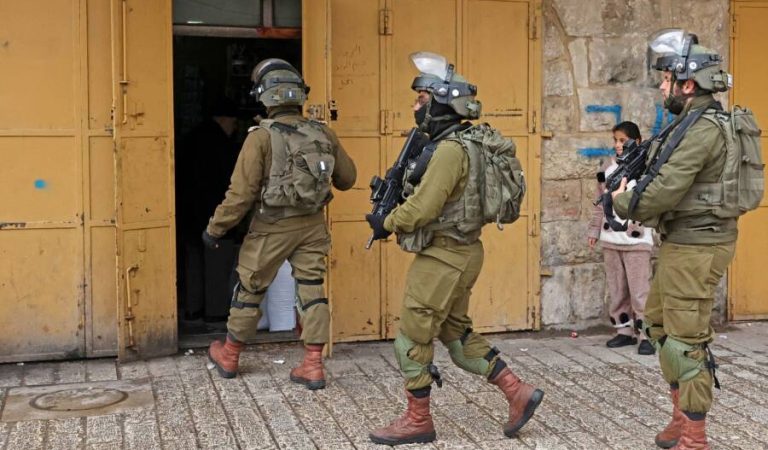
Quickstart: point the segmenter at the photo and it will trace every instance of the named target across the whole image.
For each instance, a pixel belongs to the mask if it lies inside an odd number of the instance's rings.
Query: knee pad
[[[641,327],[645,335],[654,346],[659,353],[661,349],[660,339],[666,335],[664,331],[663,326],[655,325],[646,319],[646,320],[641,321]]]
[[[418,344],[403,334],[399,332],[394,342],[395,355],[400,369],[407,379],[412,379],[426,376],[430,381],[427,385],[431,384],[431,376],[427,367],[432,363],[434,355],[433,343],[425,344]]]
[[[317,305],[328,305],[328,300],[325,296],[324,283],[323,279],[312,280],[296,279],[296,303],[299,314],[302,316],[311,308],[315,307]]]
[[[498,359],[499,351],[489,346],[486,340],[479,335],[471,331],[463,336],[462,339],[456,340],[446,343],[452,361],[459,367],[471,373],[485,376],[489,375]]]
[[[233,293],[231,301],[231,307],[236,309],[253,308],[259,308],[267,289],[265,288],[254,291],[248,290],[239,280],[233,289]]]
[[[705,368],[706,354],[704,351],[696,351],[701,349],[701,345],[690,345],[668,336],[660,346],[659,355],[659,359],[662,373],[666,381],[671,384],[688,381],[696,377]]]

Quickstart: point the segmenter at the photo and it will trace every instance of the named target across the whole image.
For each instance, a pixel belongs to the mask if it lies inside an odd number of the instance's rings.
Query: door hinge
[[[536,32],[537,34],[536,17],[535,15],[529,15],[528,20],[528,25],[529,37],[528,35],[529,40],[535,40],[537,39]]]
[[[537,112],[534,108],[531,111],[531,128],[530,132],[531,134],[535,134],[537,130]]]
[[[338,119],[338,106],[335,100],[331,99],[328,104],[329,115],[330,117],[330,121],[337,121]]]
[[[732,21],[731,25],[732,25],[731,35],[731,39],[735,39],[738,35],[738,28],[737,23],[738,17],[735,13],[732,17]]]
[[[536,5],[531,5],[532,10],[529,14],[528,19],[528,24],[529,40],[535,40],[539,39],[539,30],[538,23],[541,16],[541,7]]]
[[[538,214],[534,211],[531,216],[531,228],[529,234],[530,237],[536,237],[540,234],[539,233]]]
[[[385,109],[380,111],[380,134],[391,134],[391,111]]]
[[[391,10],[386,8],[379,11],[379,35],[392,35],[392,19]]]
[[[307,108],[307,113],[309,118],[316,121],[321,122],[325,122],[325,105],[321,104],[310,104]]]

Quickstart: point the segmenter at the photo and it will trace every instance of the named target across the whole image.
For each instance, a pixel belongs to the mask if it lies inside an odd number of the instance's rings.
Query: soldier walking
[[[308,89],[300,73],[288,63],[280,59],[266,59],[253,69],[254,95],[267,107],[268,118],[250,130],[237,161],[226,196],[215,212],[203,234],[203,241],[211,248],[217,248],[218,240],[253,210],[253,217],[239,254],[238,268],[239,282],[234,291],[227,325],[228,333],[224,342],[214,341],[207,354],[223,378],[236,377],[239,356],[246,342],[254,338],[262,312],[260,306],[267,289],[284,261],[288,260],[297,283],[297,308],[300,317],[305,351],[303,363],[291,371],[290,379],[313,390],[326,387],[321,353],[329,338],[329,309],[325,291],[326,260],[330,247],[330,235],[325,221],[324,208],[332,199],[331,185],[340,190],[350,189],[356,180],[356,168],[332,130],[323,124],[305,118],[300,114]]]

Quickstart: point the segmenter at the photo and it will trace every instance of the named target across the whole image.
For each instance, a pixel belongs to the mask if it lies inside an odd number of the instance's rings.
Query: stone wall
[[[729,1],[722,0],[543,0],[544,31],[543,36],[543,113],[544,129],[552,133],[552,137],[544,140],[542,148],[542,326],[557,328],[576,328],[608,323],[605,279],[600,251],[591,251],[587,245],[586,231],[595,193],[595,174],[612,150],[611,128],[621,119],[637,122],[645,138],[671,118],[661,108],[661,97],[657,89],[658,74],[647,69],[647,37],[654,32],[665,27],[681,27],[698,34],[701,45],[715,49],[728,60],[729,28]],[[717,321],[724,317],[724,285],[719,291]]]

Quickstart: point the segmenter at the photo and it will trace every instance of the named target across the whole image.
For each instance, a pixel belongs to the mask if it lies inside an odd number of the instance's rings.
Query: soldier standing
[[[709,449],[705,429],[705,419],[713,400],[712,385],[718,386],[713,355],[708,347],[715,335],[710,323],[716,288],[734,255],[741,202],[754,195],[754,191],[741,198],[741,176],[750,176],[747,172],[739,173],[740,158],[729,121],[742,119],[724,112],[712,93],[726,91],[731,85],[730,75],[720,69],[722,60],[718,54],[700,45],[696,36],[679,30],[662,30],[649,44],[655,58],[653,67],[664,74],[660,86],[666,108],[677,116],[668,132],[654,139],[648,153],[646,172],[633,189],[625,192],[626,181],[613,193],[614,209],[620,217],[641,221],[644,225],[656,228],[662,240],[657,267],[646,304],[644,329],[658,351],[663,378],[669,383],[674,407],[671,423],[654,439],[661,448],[690,449]]]
[[[481,179],[484,166],[478,165],[480,147],[468,144],[462,137],[477,130],[487,129],[505,143],[514,155],[514,144],[489,127],[479,129],[463,119],[478,119],[481,105],[475,98],[477,88],[458,75],[442,56],[423,52],[410,56],[420,73],[414,80],[412,88],[418,95],[414,110],[416,124],[437,144],[420,181],[405,202],[385,217],[373,215],[365,216],[373,230],[373,239],[382,239],[395,232],[402,249],[416,253],[407,276],[399,332],[394,342],[395,354],[406,380],[405,388],[408,405],[404,414],[386,427],[373,431],[369,436],[374,443],[390,445],[431,442],[436,436],[430,410],[430,392],[433,381],[441,385],[439,373],[433,362],[433,340],[436,336],[448,349],[453,362],[466,371],[486,377],[489,382],[499,387],[509,401],[509,420],[504,426],[504,434],[510,438],[530,419],[543,397],[543,392],[520,380],[482,336],[474,332],[468,312],[470,294],[482,267],[484,252],[480,237],[483,224]]]
[[[300,73],[288,63],[280,59],[266,59],[253,69],[254,95],[267,107],[268,118],[250,130],[237,161],[226,196],[215,212],[203,234],[203,242],[212,249],[218,246],[217,240],[238,223],[253,209],[254,214],[239,254],[238,268],[239,282],[234,291],[227,325],[228,331],[225,342],[214,341],[207,354],[223,378],[236,377],[239,355],[246,342],[255,337],[261,313],[260,305],[268,287],[275,277],[283,261],[288,260],[297,283],[297,306],[303,330],[301,336],[305,349],[303,364],[291,371],[290,379],[311,389],[325,388],[325,378],[322,361],[322,351],[329,338],[329,309],[324,287],[326,260],[330,246],[330,237],[324,214],[324,207],[332,198],[331,185],[341,190],[351,189],[356,179],[356,168],[332,130],[320,123],[306,119],[300,114],[308,89]]]

